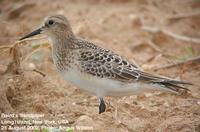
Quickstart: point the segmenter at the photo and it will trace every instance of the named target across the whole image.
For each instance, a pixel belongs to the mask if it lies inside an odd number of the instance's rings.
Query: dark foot
[[[99,113],[100,114],[102,113],[105,112],[106,106],[104,102],[103,98],[100,98]]]

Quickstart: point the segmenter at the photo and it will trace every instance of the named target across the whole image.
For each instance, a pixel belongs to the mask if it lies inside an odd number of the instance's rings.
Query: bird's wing
[[[101,78],[108,78],[119,81],[124,82],[130,83],[135,82],[142,82],[152,84],[158,84],[172,90],[177,92],[181,89],[183,89],[187,90],[186,88],[182,87],[182,84],[191,84],[184,82],[175,80],[153,75],[139,70],[137,66],[128,62],[128,61],[124,59],[120,56],[108,50],[101,49],[100,52],[98,48],[98,51],[92,50],[86,50],[88,51],[82,50],[80,53],[79,60],[81,69],[82,69],[89,74],[94,75]]]
[[[102,78],[113,78],[111,79],[122,81],[129,82],[134,80],[137,79],[138,73],[137,73],[133,71],[139,67],[135,66],[137,65],[131,64],[120,56],[108,50],[98,49],[98,51],[93,50],[89,50],[80,52],[80,56],[79,59],[80,65],[83,70],[88,73],[96,76]]]

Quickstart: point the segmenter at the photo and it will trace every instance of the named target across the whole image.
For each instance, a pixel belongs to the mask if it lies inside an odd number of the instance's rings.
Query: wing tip
[[[164,86],[164,87],[169,89],[175,92],[182,93],[187,93],[191,91],[191,90],[181,85],[194,85],[192,83],[188,82],[181,81],[175,80],[165,80],[163,81],[154,82],[154,83]]]

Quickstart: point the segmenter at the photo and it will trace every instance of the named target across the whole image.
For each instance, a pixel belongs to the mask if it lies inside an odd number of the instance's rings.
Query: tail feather
[[[191,83],[179,81],[173,80],[163,80],[165,81],[156,82],[152,82],[158,84],[167,88],[173,91],[178,92],[181,90],[187,91],[191,91],[189,89],[181,85],[193,85]]]
[[[141,79],[148,82],[153,84],[157,84],[164,87],[165,88],[167,88],[175,92],[180,92],[178,91],[183,90],[187,92],[190,91],[188,88],[184,87],[186,85],[192,85],[191,83],[182,81],[174,80],[169,78],[158,76],[151,75],[151,74],[140,71],[140,79]]]
[[[146,82],[153,84],[156,84],[162,86],[162,87],[170,90],[171,91],[178,92],[183,91],[187,91],[185,92],[191,91],[187,88],[183,86],[188,85],[192,85],[192,84],[188,82],[180,81],[176,80],[161,76],[154,75],[141,71],[137,70],[136,72],[140,75],[138,78],[139,79]]]

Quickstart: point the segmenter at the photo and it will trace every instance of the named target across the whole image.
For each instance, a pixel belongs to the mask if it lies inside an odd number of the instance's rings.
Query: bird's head
[[[45,18],[43,23],[41,27],[26,35],[19,40],[23,40],[30,37],[40,34],[45,34],[49,37],[51,38],[62,37],[62,36],[67,37],[72,37],[74,36],[70,25],[68,20],[67,19],[67,18],[62,15],[51,15],[53,16],[49,16]]]

